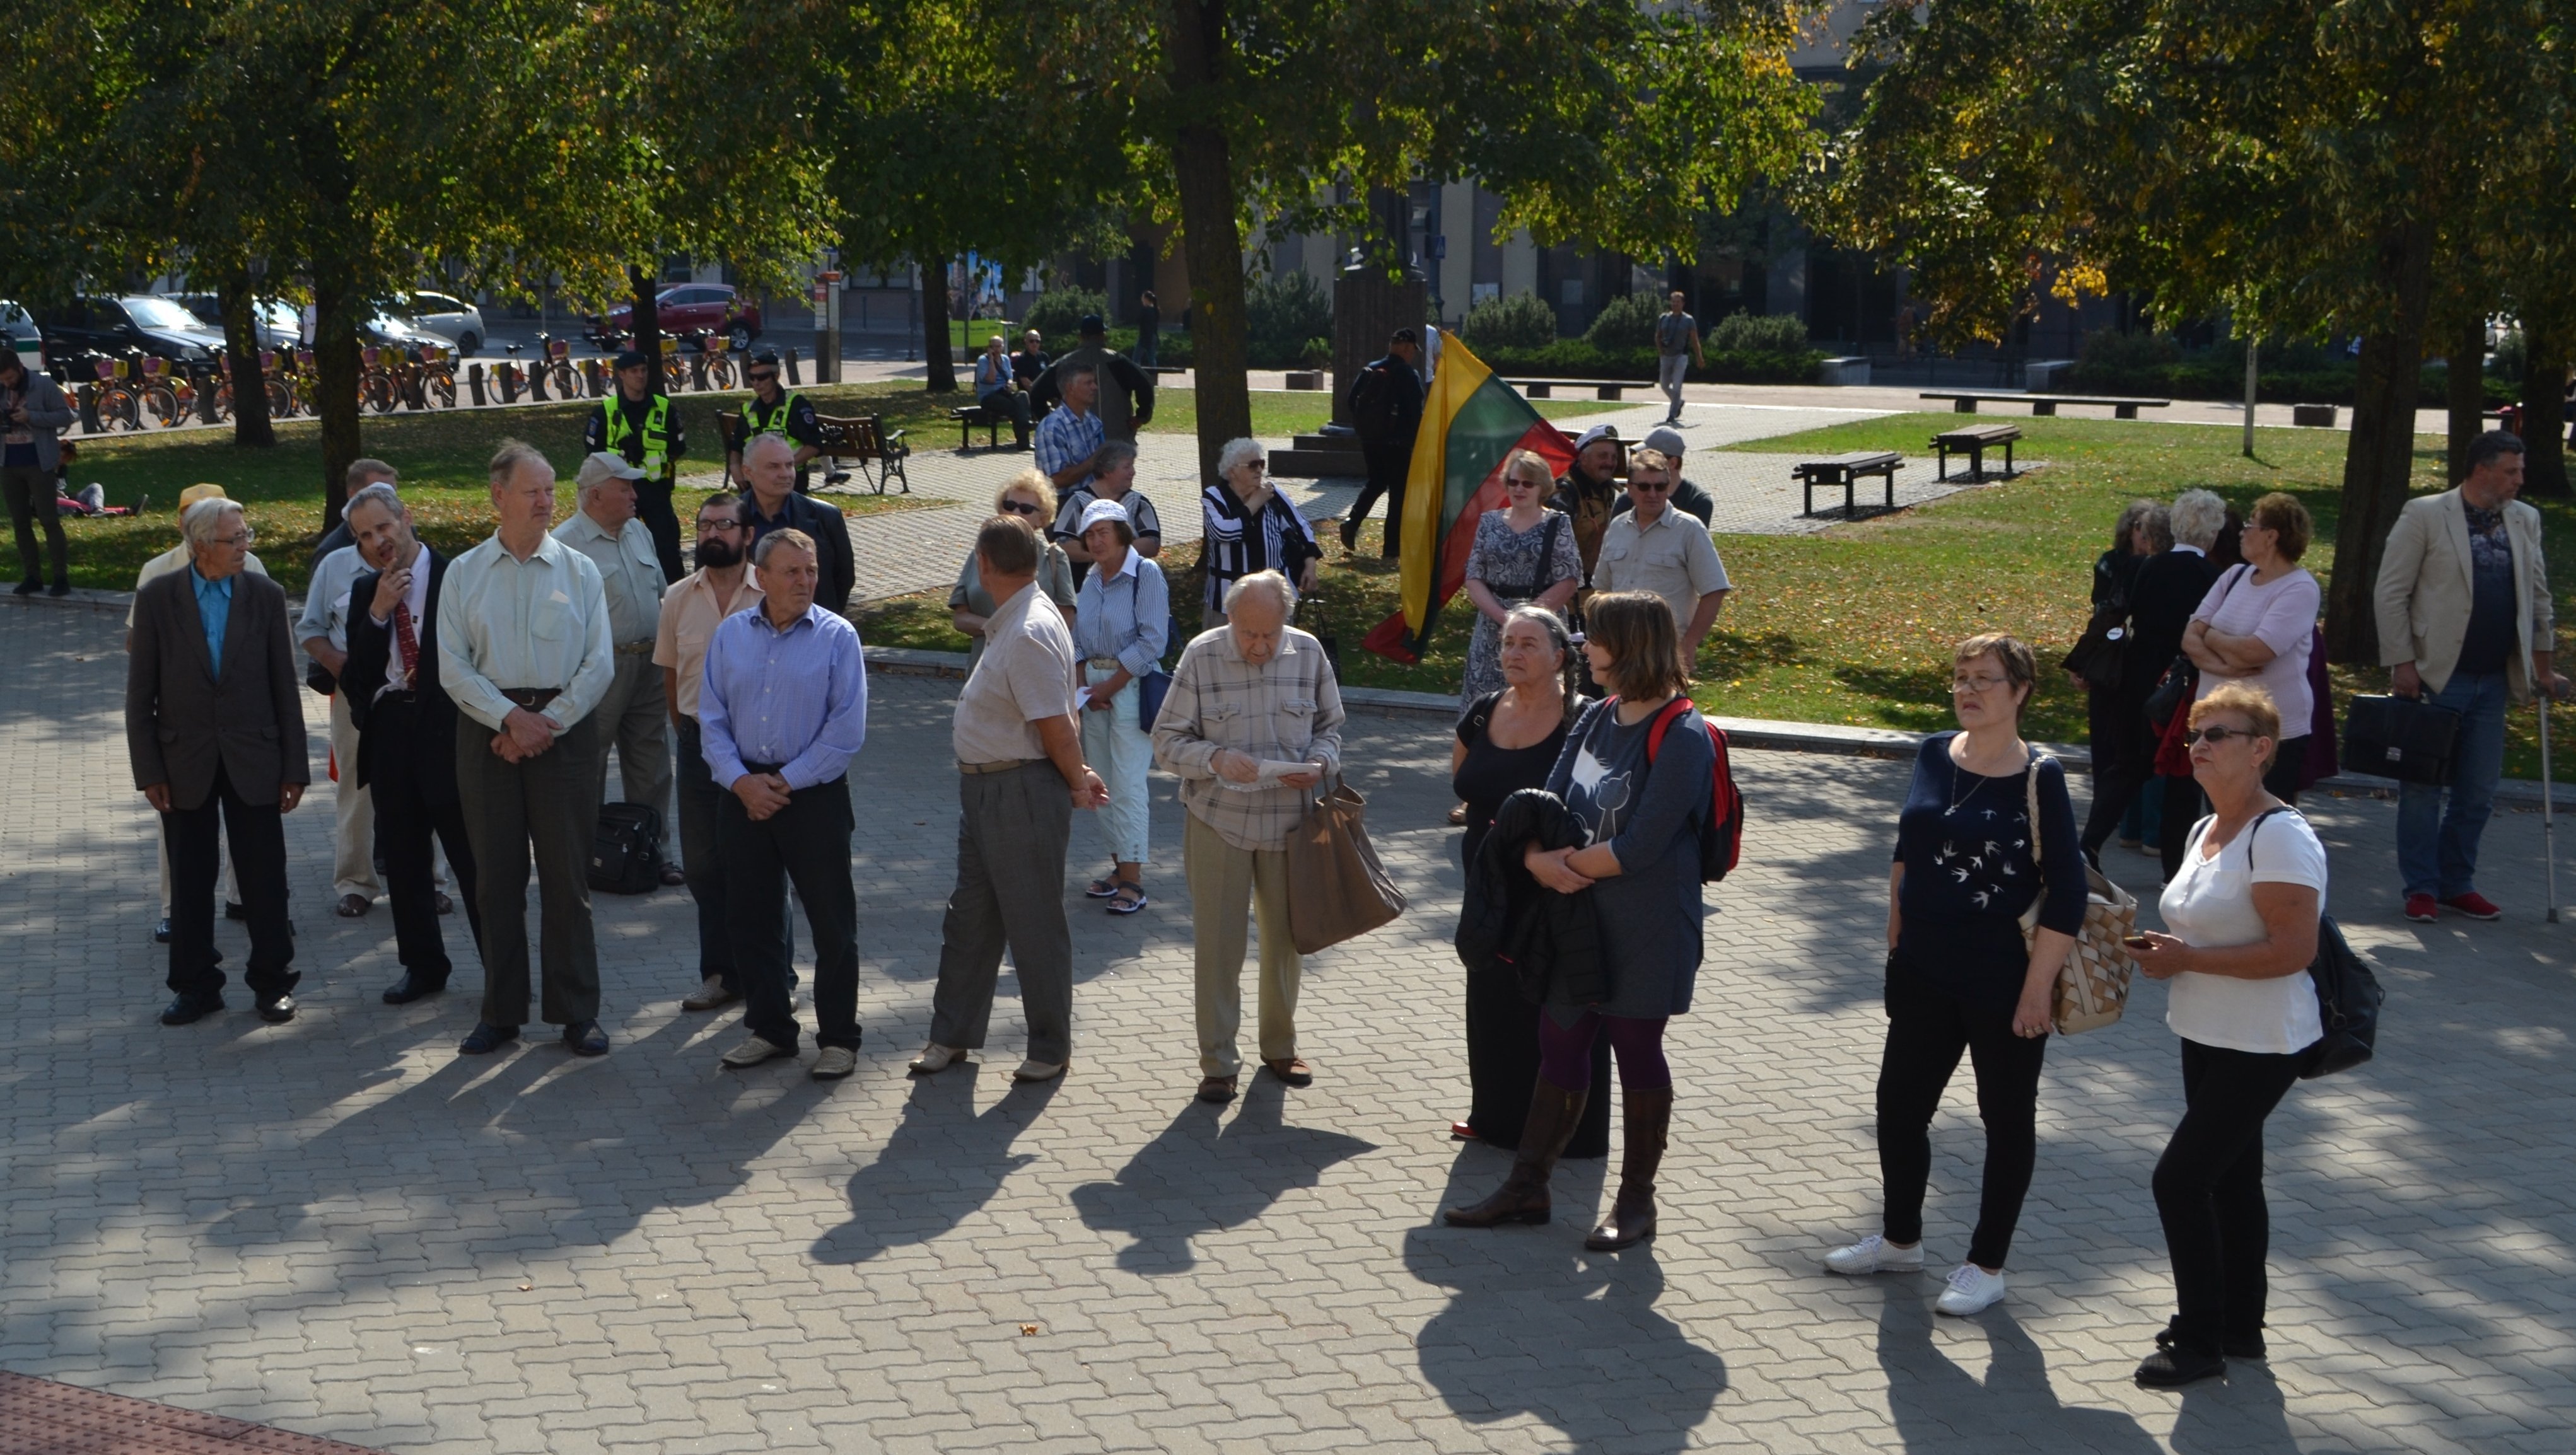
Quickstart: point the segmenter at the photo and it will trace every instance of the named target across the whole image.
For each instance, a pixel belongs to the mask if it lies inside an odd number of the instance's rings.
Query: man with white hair
[[[607,748],[616,750],[625,802],[649,806],[664,824],[658,877],[665,886],[685,883],[685,875],[669,854],[673,775],[667,723],[668,701],[661,672],[652,662],[661,599],[666,587],[654,536],[637,515],[638,492],[645,473],[618,455],[601,450],[585,457],[577,476],[577,511],[553,531],[555,538],[588,557],[598,569],[607,603],[616,660],[614,675],[595,712],[602,749],[601,771],[604,796]]]
[[[293,1018],[293,935],[287,912],[286,855],[281,815],[294,809],[310,779],[307,738],[296,683],[284,593],[272,582],[244,571],[253,534],[238,503],[220,497],[198,500],[182,518],[191,565],[154,581],[137,594],[127,682],[126,731],[135,784],[160,816],[175,881],[167,982],[175,996],[160,1019],[183,1026],[224,1007],[213,939],[213,906],[219,835],[229,840],[253,942],[245,976],[262,1019],[273,1024]]]
[[[594,711],[616,672],[607,602],[596,564],[550,535],[555,470],[532,445],[507,439],[490,461],[490,490],[498,529],[450,565],[437,611],[437,660],[443,685],[460,714],[455,744],[458,787],[475,863],[487,984],[479,1022],[459,1047],[461,1054],[484,1055],[518,1038],[529,1011],[530,978],[525,899],[532,843],[543,917],[543,1020],[563,1026],[563,1041],[578,1056],[605,1055],[609,1040],[600,1026],[597,958],[586,877],[602,791],[600,734]]]
[[[1259,929],[1258,1031],[1261,1060],[1281,1082],[1297,1088],[1312,1084],[1312,1070],[1298,1054],[1294,1015],[1302,968],[1289,921],[1287,847],[1319,779],[1339,769],[1344,714],[1334,673],[1317,638],[1288,624],[1296,598],[1285,575],[1264,570],[1235,581],[1226,598],[1226,625],[1202,633],[1184,650],[1152,732],[1156,761],[1180,778],[1184,810],[1184,869],[1192,897],[1201,1100],[1223,1104],[1236,1096],[1239,1072],[1240,978],[1247,947],[1247,910]]]

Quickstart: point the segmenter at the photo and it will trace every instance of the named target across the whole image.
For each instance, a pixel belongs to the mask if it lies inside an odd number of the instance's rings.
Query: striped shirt
[[[1222,614],[1225,590],[1237,579],[1266,570],[1280,570],[1295,587],[1307,560],[1322,556],[1310,526],[1286,496],[1274,490],[1257,518],[1248,513],[1229,485],[1223,482],[1206,487],[1202,498],[1204,518],[1203,560],[1207,566],[1204,610]]]
[[[1156,761],[1181,779],[1180,796],[1185,807],[1232,846],[1252,850],[1282,850],[1306,812],[1315,790],[1281,786],[1245,790],[1222,782],[1211,765],[1219,750],[1231,749],[1257,760],[1322,761],[1328,773],[1339,769],[1344,713],[1335,676],[1317,638],[1294,627],[1284,628],[1278,653],[1258,666],[1244,660],[1228,627],[1203,632],[1184,651],[1152,733]]]

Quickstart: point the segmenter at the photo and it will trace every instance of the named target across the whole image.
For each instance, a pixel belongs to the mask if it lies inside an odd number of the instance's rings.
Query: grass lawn
[[[2242,508],[2270,489],[2297,494],[2317,521],[2320,537],[2303,562],[2323,580],[2331,575],[2344,435],[2329,431],[2263,430],[2254,461],[2241,457],[2237,428],[2071,419],[2025,420],[2026,457],[2048,465],[2012,483],[1974,489],[1899,515],[1803,536],[1722,535],[1718,540],[1737,590],[1697,663],[1695,698],[1724,715],[1931,730],[1949,726],[1950,644],[1981,631],[2009,630],[2034,643],[2052,666],[2080,633],[2087,616],[2090,571],[2122,506],[2139,495],[2164,499],[2193,486],[2211,488]],[[1361,559],[1346,559],[1330,530],[1323,586],[1300,624],[1339,637],[1345,679],[1359,685],[1454,693],[1461,672],[1472,611],[1461,598],[1449,606],[1423,662],[1408,668],[1364,652],[1358,641],[1396,606],[1396,571],[1375,557],[1378,527],[1364,528]],[[1896,416],[1743,445],[1752,452],[1919,449],[1953,415]],[[861,621],[869,642],[963,651],[940,594],[883,603]],[[2052,670],[2043,674],[2028,727],[2041,740],[2083,742],[2085,696]],[[2508,773],[2538,776],[2536,714],[2524,709],[2512,717]],[[2553,558],[2576,560],[2576,505],[2539,500]],[[2337,696],[2385,689],[2384,672],[2334,669]],[[2440,444],[2427,436],[2418,452],[2418,489],[2441,488]],[[1194,549],[1167,551],[1165,564],[1179,583],[1196,563]],[[1176,603],[1185,632],[1198,622],[1195,597]]]

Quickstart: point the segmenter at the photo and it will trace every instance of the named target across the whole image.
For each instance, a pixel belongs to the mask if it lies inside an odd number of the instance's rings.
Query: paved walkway
[[[1592,1451],[2565,1451],[2576,1439],[2567,1339],[2576,1315],[2576,1116],[2569,1115],[2570,929],[2540,925],[2537,817],[2505,816],[2487,841],[2506,924],[2410,926],[2395,917],[2385,802],[2322,802],[2341,912],[2391,987],[2383,1061],[2297,1090],[2274,1122],[2274,1362],[2176,1397],[2136,1391],[2127,1374],[2170,1305],[2147,1176],[2179,1104],[2175,1054],[2150,986],[2125,1024],[2051,1049],[2039,1169],[2004,1306],[1973,1321],[1933,1317],[1934,1277],[1840,1281],[1812,1260],[1873,1221],[1872,1085],[1885,850],[1901,764],[1746,752],[1738,760],[1755,811],[1743,870],[1713,894],[1698,1002],[1671,1037],[1682,1093],[1658,1243],[1616,1258],[1583,1254],[1579,1231],[1606,1194],[1601,1163],[1567,1164],[1557,1226],[1477,1235],[1435,1226],[1436,1210],[1498,1180],[1505,1158],[1441,1134],[1467,1101],[1450,933],[1458,889],[1440,730],[1395,718],[1355,720],[1349,752],[1388,863],[1416,905],[1397,925],[1311,961],[1300,1025],[1318,1084],[1298,1093],[1259,1078],[1231,1109],[1194,1103],[1188,916],[1168,782],[1156,785],[1154,909],[1113,922],[1077,898],[1078,1062],[1060,1085],[1010,1088],[1021,1032],[1007,992],[988,1066],[913,1083],[901,1067],[924,1034],[953,834],[942,683],[880,677],[858,791],[866,1043],[858,1076],[827,1089],[782,1066],[721,1072],[735,1022],[677,1010],[694,976],[682,893],[598,901],[612,1056],[578,1063],[545,1043],[480,1062],[454,1057],[474,991],[389,1009],[390,922],[327,914],[329,788],[289,820],[305,979],[294,1024],[263,1028],[242,1005],[196,1028],[160,1028],[147,814],[125,786],[113,617],[0,606],[0,733],[17,774],[0,833],[0,952],[19,991],[0,1011],[0,1368],[400,1452],[1151,1450]],[[1941,1256],[1961,1250],[1981,1143],[1964,1085],[1942,1115],[1930,1238]]]

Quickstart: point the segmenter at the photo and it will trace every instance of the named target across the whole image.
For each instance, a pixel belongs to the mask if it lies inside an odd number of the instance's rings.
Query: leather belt
[[[1086,659],[1085,665],[1090,668],[1105,670],[1116,670],[1124,665],[1117,657],[1092,657]]]
[[[614,649],[615,654],[623,656],[632,655],[650,655],[656,642],[648,638],[640,641],[616,645]]]
[[[551,688],[498,688],[499,693],[514,704],[531,712],[541,711],[560,695],[561,689]]]
[[[1002,760],[983,763],[968,763],[961,760],[957,765],[960,774],[978,775],[1007,772],[1050,761],[1042,758]]]

